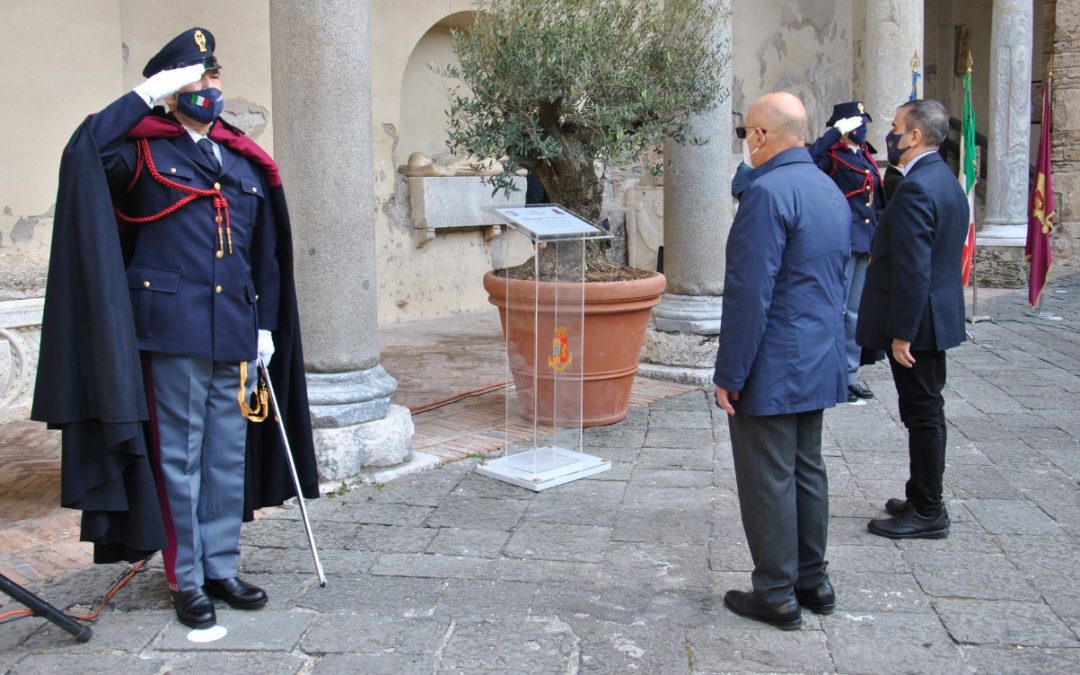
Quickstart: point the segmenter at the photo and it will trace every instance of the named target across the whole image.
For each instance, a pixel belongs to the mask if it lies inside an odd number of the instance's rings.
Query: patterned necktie
[[[220,173],[221,167],[220,163],[215,155],[213,143],[206,138],[203,138],[197,141],[197,144],[207,157],[207,159],[215,174],[216,175]]]

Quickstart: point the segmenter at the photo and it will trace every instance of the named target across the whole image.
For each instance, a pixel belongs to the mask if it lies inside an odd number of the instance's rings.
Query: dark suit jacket
[[[889,349],[894,338],[910,341],[912,351],[939,351],[958,345],[965,339],[965,309],[961,278],[961,258],[968,222],[967,200],[955,176],[937,152],[922,157],[898,185],[885,210],[875,238],[860,306],[856,335],[857,342],[865,348]]]

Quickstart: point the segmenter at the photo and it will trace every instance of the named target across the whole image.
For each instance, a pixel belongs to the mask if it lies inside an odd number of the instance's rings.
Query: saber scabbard
[[[326,587],[326,580],[314,539],[298,475],[283,420],[283,415],[279,408],[274,389],[270,379],[268,370],[260,357],[257,362],[258,371],[265,384],[269,394],[270,410],[278,428],[296,495],[305,531],[314,563],[317,576],[321,587]]]

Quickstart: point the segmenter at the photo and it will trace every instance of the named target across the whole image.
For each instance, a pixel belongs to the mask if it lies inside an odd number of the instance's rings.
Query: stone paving
[[[837,612],[824,618],[805,612],[801,631],[784,632],[737,617],[721,606],[724,590],[749,587],[750,560],[741,528],[725,417],[700,390],[637,407],[618,425],[586,430],[586,450],[610,459],[612,471],[536,494],[475,473],[477,458],[459,461],[380,485],[359,487],[309,503],[329,584],[321,589],[315,579],[295,506],[277,509],[244,529],[243,573],[271,593],[270,605],[257,613],[218,609],[226,637],[204,645],[191,642],[169,607],[162,571],[156,559],[117,595],[93,628],[94,638],[82,645],[39,617],[0,626],[0,672],[178,673],[219,671],[253,673],[704,673],[737,672],[941,673],[1002,672],[1074,673],[1080,671],[1080,289],[1080,274],[1056,279],[1044,296],[1043,308],[1065,318],[1059,322],[1025,316],[1024,291],[1013,291],[979,305],[993,320],[969,326],[974,339],[950,353],[947,411],[950,427],[945,486],[953,528],[947,540],[897,542],[871,536],[864,527],[887,497],[900,495],[906,474],[905,440],[887,367],[865,368],[863,377],[879,398],[863,406],[844,405],[827,412],[824,445],[831,482],[830,573],[838,595]],[[32,588],[58,606],[90,605],[127,567],[89,566]]]

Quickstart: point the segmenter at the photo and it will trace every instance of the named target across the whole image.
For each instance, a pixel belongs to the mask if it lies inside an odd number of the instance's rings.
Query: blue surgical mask
[[[861,146],[865,142],[867,130],[865,124],[864,124],[849,132],[848,136],[851,141]]]
[[[891,132],[885,136],[885,143],[887,151],[887,158],[889,163],[895,165],[899,165],[902,156],[909,148],[903,148],[899,147],[899,142],[907,133],[906,131],[902,134],[898,134]]]
[[[197,91],[177,93],[177,111],[201,123],[208,124],[216,120],[223,110],[224,103],[221,91],[212,87]]]

